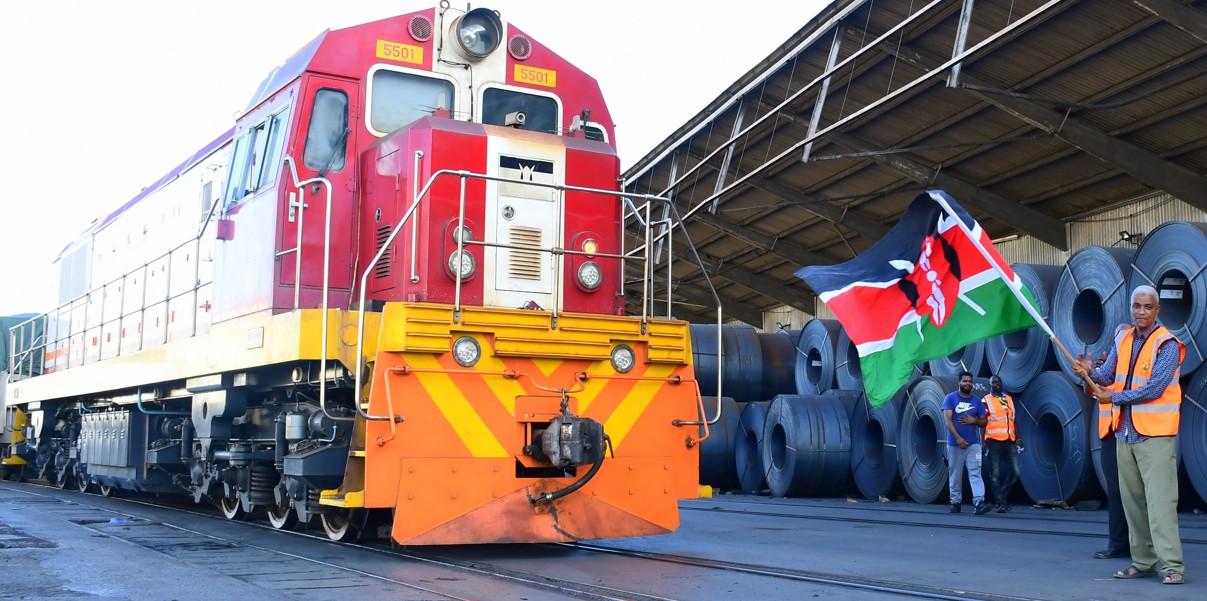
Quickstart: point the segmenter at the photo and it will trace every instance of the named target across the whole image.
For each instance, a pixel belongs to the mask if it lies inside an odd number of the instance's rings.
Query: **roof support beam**
[[[1075,146],[1107,163],[1117,166],[1139,180],[1157,189],[1163,190],[1197,208],[1207,211],[1207,178],[1125,141],[1085,124],[1075,117],[1051,110],[1027,100],[967,90],[985,101],[1014,116]],[[939,63],[904,45],[898,51],[902,59],[932,71]],[[981,86],[990,86],[965,72],[963,78],[966,83]],[[1026,232],[1028,228],[1017,225]]]
[[[1059,220],[1022,205],[1012,200],[898,154],[877,153],[870,156],[872,160],[901,172],[918,182],[928,186],[933,185],[948,191],[964,205],[984,213],[1061,250],[1070,250],[1065,225]],[[851,150],[862,152],[878,150],[859,138],[836,131],[825,133],[827,138]]]
[[[809,195],[762,177],[749,177],[748,184],[793,203],[804,199],[811,202],[798,205],[804,210],[837,224],[843,225],[856,232],[873,240],[877,240],[888,232],[891,228],[874,220],[831,204],[826,199]]]
[[[690,285],[681,283],[672,288],[673,294],[685,299],[693,305],[700,306],[700,310],[694,312],[701,315],[709,315],[711,320],[715,318],[716,301],[710,292],[705,291]],[[762,311],[735,302],[722,300],[721,304],[722,314],[738,319],[755,327],[762,328],[763,322],[763,316]]]
[[[701,260],[709,274],[712,278],[721,277],[741,286],[763,295],[777,302],[812,314],[814,310],[814,303],[815,295],[803,289],[793,289],[772,278],[751,272],[747,266],[739,264],[727,266],[720,262],[701,255]],[[680,252],[680,248],[676,248],[676,252]]]
[[[1152,13],[1203,42],[1207,42],[1207,15],[1189,6],[1173,0],[1132,0],[1132,3]]]
[[[786,242],[781,242],[775,238],[761,234],[749,228],[738,225],[711,214],[700,212],[693,216],[693,220],[702,223],[782,258],[798,266],[819,265],[826,265],[836,263],[832,258],[805,250]]]

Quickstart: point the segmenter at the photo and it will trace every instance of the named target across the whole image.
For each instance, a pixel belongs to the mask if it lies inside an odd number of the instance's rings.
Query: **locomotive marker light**
[[[454,358],[458,364],[464,367],[473,367],[479,360],[481,356],[481,349],[476,340],[468,336],[462,336],[455,341],[452,348]]]
[[[577,276],[579,284],[585,289],[589,291],[593,291],[599,286],[602,281],[602,271],[599,265],[591,261],[586,261],[580,265],[577,271]]]
[[[623,373],[627,373],[632,370],[636,363],[633,349],[627,345],[621,344],[614,349],[611,354],[611,362],[614,369],[618,372]]]
[[[451,274],[453,278],[459,278],[463,281],[467,280],[474,275],[476,268],[476,262],[472,254],[467,251],[455,251],[449,256],[448,265]],[[460,256],[458,261],[458,254]]]
[[[457,43],[456,47],[459,53],[471,60],[478,60],[486,57],[496,50],[500,44],[502,37],[502,23],[497,14],[489,9],[479,8],[470,11],[454,22],[454,38]]]

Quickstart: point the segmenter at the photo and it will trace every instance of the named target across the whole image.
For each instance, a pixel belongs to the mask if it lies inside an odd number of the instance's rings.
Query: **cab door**
[[[359,87],[355,80],[310,75],[300,95],[297,135],[292,138],[289,154],[299,182],[323,178],[330,182],[331,204],[330,251],[330,303],[334,308],[337,299],[347,299],[355,277],[352,268],[355,247],[357,134],[360,130]],[[326,243],[327,187],[317,181],[297,187],[290,167],[286,166],[284,172],[286,192],[282,199],[280,235],[278,241],[278,306],[292,306],[296,283],[301,282],[297,290],[300,308],[321,307],[321,290],[323,283],[324,250]]]

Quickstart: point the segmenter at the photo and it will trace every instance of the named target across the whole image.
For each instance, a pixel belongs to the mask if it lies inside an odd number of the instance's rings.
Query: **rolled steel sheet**
[[[837,320],[827,319],[813,319],[807,323],[801,334],[796,358],[795,371],[796,393],[802,395],[819,394],[834,387],[837,343],[841,327]]]
[[[735,450],[740,438],[739,425],[741,408],[731,397],[721,397],[720,402],[720,417],[717,422],[709,426],[709,437],[700,444],[699,482],[721,490],[736,490],[739,486],[738,472],[735,466]],[[717,414],[717,397],[706,397],[702,399],[706,414],[705,419],[710,419]]]
[[[901,412],[897,451],[898,470],[907,495],[917,503],[926,504],[932,503],[942,495],[946,500],[947,480],[946,455],[947,433],[942,406],[943,400],[947,393],[956,389],[955,379],[924,376],[914,379],[906,388],[905,402]]]
[[[996,374],[1002,377],[1004,391],[1016,393],[1024,389],[1029,382],[1041,372],[1059,369],[1052,342],[1042,328],[1038,326],[1001,335],[985,340],[985,347],[988,375]],[[1063,268],[1056,266],[1017,263],[1011,267],[1035,299],[1040,315],[1051,328],[1052,324],[1051,314],[1052,299]]]
[[[746,403],[741,410],[739,420],[739,437],[735,450],[735,465],[741,490],[752,493],[766,489],[766,480],[761,448],[768,409],[771,403],[767,401]]]
[[[860,394],[850,420],[852,444],[851,461],[852,477],[859,492],[867,499],[876,499],[894,494],[900,486],[897,456],[897,446],[900,424],[900,413],[905,403],[906,387],[902,389],[887,403],[878,408],[872,407],[865,394]]]
[[[857,347],[851,340],[847,334],[845,328],[841,328],[836,348],[835,378],[837,389],[858,390],[863,389],[863,375]]]
[[[981,377],[985,371],[985,340],[971,343],[949,355],[928,361],[929,373],[935,377],[948,378],[957,378],[962,371],[968,370],[976,377]]]
[[[722,394],[740,402],[764,400],[762,393],[763,366],[762,349],[757,331],[749,325],[725,325],[721,327],[720,334],[723,356],[718,358],[718,332],[716,324],[693,324],[690,328],[692,340],[692,348],[696,377],[700,385],[702,395],[715,396],[717,392],[717,375],[720,370]]]
[[[817,395],[780,395],[771,400],[765,424],[762,449],[768,488],[775,497],[833,496],[845,493],[849,475],[851,444],[848,411],[837,397]]]
[[[1099,494],[1102,490],[1093,472],[1093,461],[1090,455],[1091,441],[1097,434],[1096,423],[1091,430],[1092,404],[1063,372],[1049,371],[1038,375],[1016,399],[1016,419],[1019,436],[1026,450],[1020,454],[1020,481],[1027,494],[1035,501],[1074,503],[1080,499]]]
[[[1190,378],[1183,390],[1184,396],[1180,412],[1180,420],[1178,441],[1180,458],[1189,480],[1201,499],[1207,500],[1207,368],[1200,367]]]
[[[780,394],[791,394],[796,391],[795,370],[797,351],[801,330],[780,330],[773,333],[758,333],[761,349],[763,373],[762,380],[762,396],[768,399]]]
[[[1130,295],[1126,283],[1126,275],[1130,270],[1134,251],[1118,248],[1085,247],[1072,254],[1063,271],[1056,287],[1051,306],[1052,328],[1057,337],[1068,349],[1071,354],[1088,353],[1098,357],[1111,349],[1114,333],[1119,324],[1130,323]],[[1072,371],[1072,362],[1058,351],[1056,357],[1062,371],[1071,378],[1075,377]]]
[[[1128,279],[1128,293],[1130,305],[1130,291],[1140,285],[1147,284],[1157,289],[1160,303],[1159,321],[1186,345],[1186,355],[1181,368],[1184,375],[1192,372],[1202,364],[1207,353],[1207,273],[1207,223],[1181,222],[1167,222],[1152,230],[1143,240],[1133,259],[1134,268]]]

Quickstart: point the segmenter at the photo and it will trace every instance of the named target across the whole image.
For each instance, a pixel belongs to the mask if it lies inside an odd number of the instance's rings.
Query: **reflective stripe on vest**
[[[1158,398],[1149,402],[1131,405],[1132,424],[1141,435],[1148,436],[1172,436],[1177,434],[1182,396],[1180,385],[1178,381],[1181,362],[1185,355],[1185,347],[1166,328],[1158,325],[1143,343],[1136,359],[1139,364],[1138,369],[1132,370],[1131,357],[1135,327],[1123,325],[1118,329],[1115,336],[1118,359],[1116,369],[1114,388],[1115,392],[1138,388],[1148,381],[1161,344],[1173,338],[1179,352],[1178,365],[1175,369],[1170,383]],[[1118,429],[1121,413],[1115,409],[1111,421],[1113,429]],[[1133,372],[1131,386],[1127,387],[1127,377],[1129,370]]]
[[[1016,440],[1015,417],[1012,399],[1008,394],[1001,397],[994,396],[992,393],[984,397],[989,412],[988,421],[985,431],[986,439],[1008,441]]]
[[[1111,403],[1098,403],[1099,414],[1098,415],[1098,434],[1100,439],[1104,439],[1112,433],[1116,425],[1115,420],[1115,415],[1113,411],[1114,405]]]

